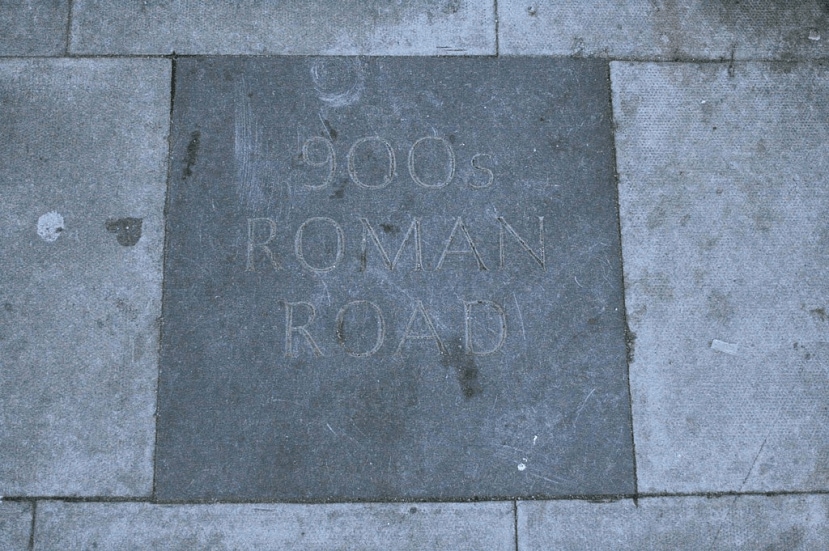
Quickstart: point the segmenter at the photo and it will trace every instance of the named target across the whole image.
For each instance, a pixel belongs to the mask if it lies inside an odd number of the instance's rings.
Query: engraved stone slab
[[[533,59],[302,58],[210,59],[181,59],[176,68],[156,481],[158,499],[285,499],[290,500],[428,498],[452,499],[571,494],[619,494],[633,491],[632,457],[607,64],[598,61]]]

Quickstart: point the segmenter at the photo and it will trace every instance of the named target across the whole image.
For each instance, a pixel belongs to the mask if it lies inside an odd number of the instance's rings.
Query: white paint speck
[[[51,242],[55,242],[64,230],[64,219],[62,215],[54,211],[51,211],[39,217],[37,227],[37,233],[44,241]]]
[[[519,471],[523,471],[526,469],[526,465],[523,463],[519,463],[517,466],[517,467]]]
[[[820,33],[815,29],[811,29],[809,33],[808,38],[813,41],[818,41],[822,38],[821,37]]]

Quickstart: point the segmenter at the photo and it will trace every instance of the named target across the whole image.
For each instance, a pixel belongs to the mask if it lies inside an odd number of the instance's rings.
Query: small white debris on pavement
[[[37,229],[38,234],[44,241],[51,242],[56,241],[64,229],[64,219],[62,215],[54,211],[52,211],[42,215],[38,220]]]
[[[711,342],[711,349],[720,352],[731,355],[738,355],[738,345],[715,339]]]

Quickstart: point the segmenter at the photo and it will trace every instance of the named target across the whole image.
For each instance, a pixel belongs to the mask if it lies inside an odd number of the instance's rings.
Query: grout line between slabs
[[[0,54],[0,60],[15,59],[145,59],[198,58],[266,58],[289,57],[332,57],[401,58],[436,58],[447,59],[480,58],[516,58],[537,57],[542,58],[599,60],[609,62],[698,64],[702,65],[711,64],[736,65],[747,63],[780,64],[786,65],[799,64],[829,64],[829,55],[809,58],[787,59],[754,58],[732,59],[726,57],[712,58],[670,58],[652,57],[585,55],[577,56],[570,54],[540,53],[525,52],[514,54],[504,54],[500,52],[500,47],[496,42],[496,54],[488,53],[461,55],[421,54],[395,55],[380,53],[358,54],[287,53],[231,53],[217,54],[201,53],[197,54],[159,53],[94,54],[88,53],[57,55],[40,55],[32,56]]]
[[[73,0],[67,0],[68,5],[67,18],[66,32],[65,43],[65,48],[64,55],[69,58],[70,54],[71,46],[72,24],[72,15],[74,3]]]
[[[624,261],[624,245],[622,233],[620,189],[617,143],[616,138],[617,122],[614,111],[613,98],[614,91],[610,63],[607,62],[607,78],[609,85],[609,107],[611,115],[611,136],[613,144],[612,148],[614,177],[616,197],[617,229],[618,235],[620,256],[619,261],[621,283],[622,317],[624,321],[624,340],[626,355],[626,369],[628,404],[628,419],[630,427],[630,438],[632,458],[633,494],[634,505],[638,506],[638,477],[633,408],[631,370],[630,364],[634,361],[634,350],[635,334],[630,330],[627,312]]]
[[[399,505],[412,503],[431,504],[466,504],[508,502],[559,501],[582,501],[604,503],[630,499],[690,498],[759,497],[829,496],[829,488],[819,490],[761,491],[679,492],[661,492],[609,495],[578,495],[514,497],[470,500],[456,499],[425,499],[371,500],[367,499],[359,500],[306,501],[277,499],[267,500],[237,500],[227,499],[175,500],[155,501],[152,495],[136,497],[88,496],[4,496],[2,501],[13,502],[50,501],[60,501],[68,503],[147,503],[157,505],[220,505],[225,504],[246,505],[329,505],[336,504],[345,505],[352,504],[356,505],[377,504]]]
[[[161,381],[161,360],[164,318],[165,298],[165,285],[167,254],[169,247],[169,233],[167,225],[170,199],[170,186],[172,177],[173,163],[172,155],[173,149],[173,117],[176,88],[177,57],[174,52],[169,58],[171,62],[170,77],[170,101],[168,133],[168,149],[166,159],[168,165],[165,186],[165,198],[162,216],[164,233],[161,262],[160,307],[160,320],[158,328],[157,367],[156,372],[157,376],[155,394],[155,410],[154,414],[155,428],[152,465],[153,471],[151,493],[151,501],[156,501],[157,489],[157,476],[158,470],[157,463],[159,424],[159,392]]]
[[[499,41],[499,19],[498,0],[493,0],[494,4],[494,13],[495,35],[495,56],[498,57],[500,56]]]
[[[513,501],[514,532],[514,537],[515,551],[519,551],[519,544],[518,523],[517,500]]]
[[[32,514],[30,528],[30,532],[28,546],[29,551],[34,551],[35,537],[36,520],[37,508],[37,500],[32,501]]]

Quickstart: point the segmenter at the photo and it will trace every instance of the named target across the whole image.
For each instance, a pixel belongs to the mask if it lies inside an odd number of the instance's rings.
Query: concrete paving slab
[[[829,55],[829,3],[822,0],[786,1],[751,0],[736,2],[713,2],[706,0],[626,0],[622,2],[608,2],[600,0],[541,0],[525,1],[509,0],[498,2],[499,28],[499,49],[502,54],[540,54],[570,56],[594,56],[629,59],[697,59],[724,60],[797,59],[822,58]]]
[[[829,199],[826,175],[829,171],[829,70],[822,65],[771,63],[703,64],[643,64],[614,62],[612,73],[628,321],[636,339],[631,378],[639,487],[640,492],[829,490],[829,319],[827,315],[829,230],[826,223]]]
[[[556,549],[579,550],[605,549],[624,550],[675,550],[726,549],[733,550],[778,549],[786,551],[824,549],[829,545],[829,495],[751,496],[744,495],[713,498],[695,497],[641,498],[636,506],[631,499],[610,503],[597,503],[573,501],[518,502],[518,550],[523,551]]]
[[[157,500],[324,500],[462,499],[563,495],[616,495],[634,492],[633,462],[607,64],[598,60],[458,58],[226,58],[186,58],[177,62],[159,407],[156,495]]]
[[[0,4],[0,56],[39,56],[62,55],[66,50],[69,4],[66,0],[3,0]]]
[[[25,551],[29,549],[32,521],[32,504],[27,502],[2,502],[0,505],[0,549],[11,551]]]
[[[40,59],[0,61],[0,158],[4,159],[0,172],[3,276],[0,280],[0,442],[0,494],[5,495],[147,495],[151,488],[163,228],[171,65],[168,60]]]
[[[93,549],[143,550],[238,549],[277,550],[289,549],[318,550],[432,550],[436,549],[469,550],[514,550],[513,502],[420,504],[254,505],[178,505],[162,506],[143,503],[76,503],[42,502],[38,504],[35,550],[63,549],[67,551]]]
[[[387,2],[379,0],[344,0],[310,3],[302,0],[264,1],[245,0],[241,2],[217,3],[190,0],[126,3],[103,0],[80,0],[73,3],[70,52],[78,54],[179,54],[426,55],[490,55],[495,53],[495,31],[494,4],[493,0],[419,0],[415,2]]]

